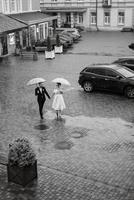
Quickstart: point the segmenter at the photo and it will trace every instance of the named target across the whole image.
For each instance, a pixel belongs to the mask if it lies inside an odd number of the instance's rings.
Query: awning
[[[60,7],[56,8],[41,8],[42,13],[43,12],[50,13],[54,13],[61,12],[59,13],[63,12],[66,13],[70,12],[81,13],[86,12],[87,9],[83,8],[80,8],[76,7],[78,8],[73,7],[75,8],[70,7],[72,8],[68,7],[64,7],[58,8]]]
[[[25,28],[27,25],[23,23],[17,21],[13,19],[12,19],[9,17],[3,14],[0,14],[0,34],[2,34],[4,32],[10,32],[20,29]]]
[[[32,25],[41,23],[51,21],[57,19],[57,16],[53,16],[39,12],[27,12],[29,13],[24,13],[14,14],[8,15],[11,17],[14,19],[15,19],[28,25]]]

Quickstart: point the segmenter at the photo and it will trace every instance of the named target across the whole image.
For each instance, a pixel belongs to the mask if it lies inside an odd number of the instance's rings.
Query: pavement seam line
[[[89,180],[93,182],[98,182],[104,185],[119,189],[127,191],[134,191],[134,189],[125,188],[119,187],[121,186],[116,186],[109,184],[106,182],[99,181],[92,178],[88,179],[78,175],[73,174],[69,172],[65,172],[58,169],[47,166],[44,166],[40,165],[41,168],[46,168],[52,170],[54,170],[61,173],[69,175],[75,177],[79,177],[77,178],[83,179],[87,181]]]

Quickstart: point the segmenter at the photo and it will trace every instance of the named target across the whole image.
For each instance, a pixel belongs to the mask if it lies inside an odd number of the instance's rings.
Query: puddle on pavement
[[[79,138],[83,137],[81,132],[72,132],[71,136],[74,138]]]
[[[58,125],[61,124],[63,124],[63,126],[68,127],[74,128],[78,128],[78,130],[74,131],[74,134],[72,131],[72,137],[78,138],[83,136],[82,135],[83,130],[81,131],[80,132],[79,128],[85,128],[89,131],[90,130],[102,130],[107,129],[112,131],[113,130],[120,130],[120,132],[125,132],[125,129],[128,130],[128,128],[132,130],[133,130],[133,124],[125,121],[120,118],[110,118],[94,117],[90,117],[81,115],[77,116],[73,116],[63,115],[63,121],[56,121],[55,118],[55,113],[49,110],[46,114],[47,119],[48,119],[52,121]],[[118,132],[117,133],[118,135]]]
[[[72,128],[74,129],[70,130],[70,136],[73,138],[79,139],[80,138],[87,136],[87,132],[91,131],[88,129],[78,127],[76,128]]]
[[[72,142],[68,141],[60,141],[55,144],[55,148],[61,150],[68,150],[72,148],[73,144]]]

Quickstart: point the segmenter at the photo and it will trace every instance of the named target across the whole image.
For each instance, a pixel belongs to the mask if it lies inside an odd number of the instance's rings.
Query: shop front
[[[51,23],[54,22],[52,21],[57,19],[57,16],[46,15],[46,14],[39,12],[28,12],[30,13],[12,14],[11,13],[10,17],[21,22],[24,22],[27,26],[27,28],[22,30],[21,35],[20,43],[21,43],[22,48],[24,48],[34,46],[35,42],[39,40],[41,41],[46,39],[48,37],[49,33],[49,25],[51,21]]]
[[[1,58],[9,55],[16,52],[16,48],[20,46],[20,34],[22,29],[26,27],[28,27],[23,23],[19,22],[3,14],[0,14],[0,56]]]

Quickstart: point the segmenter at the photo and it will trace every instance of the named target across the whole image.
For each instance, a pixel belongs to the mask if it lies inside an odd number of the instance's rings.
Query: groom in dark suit
[[[43,83],[39,83],[39,85],[35,90],[35,95],[37,96],[37,100],[39,107],[39,111],[41,119],[43,119],[43,107],[46,100],[46,94],[47,96],[50,100],[50,97],[46,89],[42,84]]]

